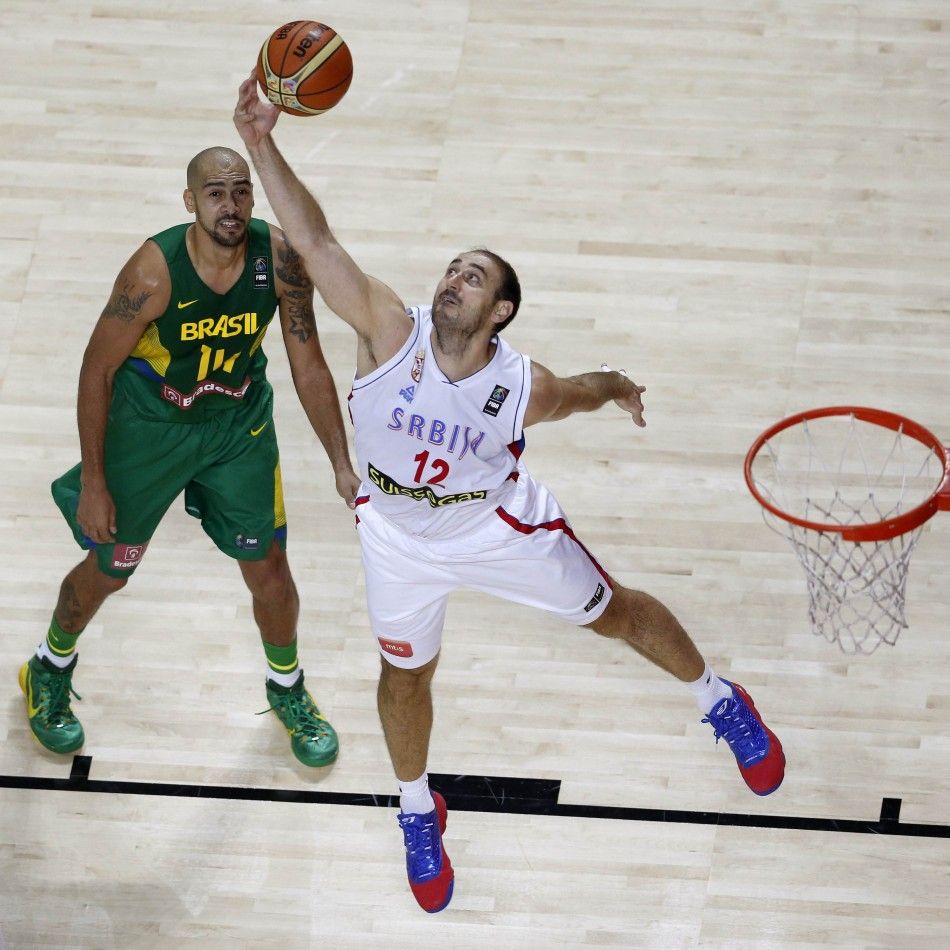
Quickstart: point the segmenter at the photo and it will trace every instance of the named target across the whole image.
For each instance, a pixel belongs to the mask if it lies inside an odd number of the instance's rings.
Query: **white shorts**
[[[433,659],[440,649],[448,595],[459,588],[477,589],[517,603],[541,608],[575,625],[587,625],[599,618],[612,597],[610,578],[575,536],[556,498],[541,484],[522,471],[515,491],[502,507],[486,507],[485,516],[474,523],[467,517],[465,535],[437,541],[411,536],[375,510],[371,501],[357,507],[358,528],[365,574],[370,625],[383,656],[395,667],[418,668]]]

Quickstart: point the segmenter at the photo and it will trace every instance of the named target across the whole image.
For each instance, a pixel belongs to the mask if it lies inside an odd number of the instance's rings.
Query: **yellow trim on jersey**
[[[251,345],[248,351],[249,356],[253,355],[256,350],[260,347],[262,343],[269,325],[269,323],[263,327],[260,332]]]
[[[287,522],[284,501],[280,465],[279,461],[275,468],[274,480],[275,484],[275,499],[274,504],[275,520],[274,525],[275,529],[285,526]]]
[[[160,377],[164,378],[171,361],[171,354],[161,343],[157,326],[153,321],[148,326],[129,356],[145,360]]]

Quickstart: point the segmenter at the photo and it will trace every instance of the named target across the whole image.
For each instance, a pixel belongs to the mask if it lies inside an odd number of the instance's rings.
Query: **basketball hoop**
[[[930,431],[909,419],[887,411],[855,406],[840,406],[804,411],[778,422],[763,433],[749,449],[744,466],[746,484],[763,509],[765,523],[789,542],[805,569],[809,595],[809,618],[815,634],[838,644],[844,653],[872,653],[883,641],[893,646],[904,626],[906,581],[910,558],[925,523],[939,510],[950,510],[950,452]]]

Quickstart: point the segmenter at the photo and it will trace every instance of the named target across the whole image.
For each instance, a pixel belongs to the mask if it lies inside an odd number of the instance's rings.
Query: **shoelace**
[[[82,697],[71,687],[71,675],[62,675],[51,676],[47,682],[46,687],[48,697],[46,709],[46,718],[48,722],[63,720],[67,715],[71,715],[70,702],[70,695],[81,701]]]
[[[256,715],[262,715],[273,710],[283,722],[292,721],[297,732],[313,736],[326,736],[328,732],[325,721],[319,715],[311,699],[305,694],[292,692],[281,697],[277,702]]]
[[[721,737],[725,739],[731,748],[745,761],[762,754],[755,732],[746,717],[742,715],[742,709],[738,702],[733,700],[728,702],[722,714],[716,716],[716,721],[709,717],[705,717],[701,722],[713,725],[717,744]]]
[[[419,880],[436,875],[439,871],[436,860],[436,821],[422,821],[424,816],[399,814],[397,819],[403,831],[407,855],[412,865],[413,877]]]

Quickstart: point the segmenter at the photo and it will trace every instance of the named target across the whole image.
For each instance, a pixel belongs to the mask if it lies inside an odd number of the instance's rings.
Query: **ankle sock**
[[[66,668],[72,662],[76,652],[77,642],[82,630],[76,633],[69,633],[63,630],[59,624],[54,613],[45,640],[38,645],[36,655],[47,660],[61,669]]]
[[[685,684],[692,693],[701,712],[707,714],[723,699],[733,697],[732,689],[718,677],[707,663],[703,673],[696,681]]]
[[[297,652],[297,642],[296,637],[291,644],[284,646],[279,646],[262,641],[266,659],[268,665],[267,678],[284,687],[291,687],[296,684],[302,673],[299,667]]]
[[[423,773],[418,779],[407,782],[399,781],[400,795],[400,806],[403,814],[427,814],[434,810],[435,805],[428,786],[428,778],[427,773]]]

